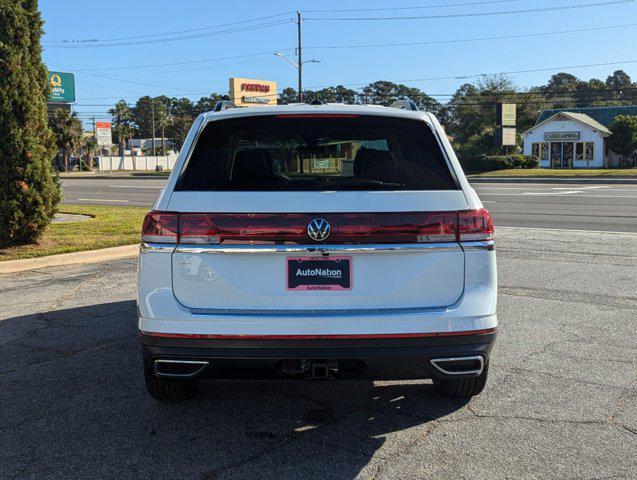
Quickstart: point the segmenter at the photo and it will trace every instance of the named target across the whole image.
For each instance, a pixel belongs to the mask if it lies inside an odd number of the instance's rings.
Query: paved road
[[[198,398],[179,405],[159,404],[146,395],[141,372],[141,355],[136,336],[136,311],[134,302],[135,260],[36,271],[0,277],[0,473],[2,479],[135,478],[170,479],[429,479],[633,479],[637,470],[637,297],[634,290],[637,267],[637,235],[503,228],[497,230],[500,294],[500,329],[493,355],[490,381],[482,395],[467,403],[438,398],[429,381],[397,382],[207,382]]]
[[[525,227],[637,232],[637,185],[562,184],[480,183],[476,181],[473,185],[486,206],[494,215],[496,225]],[[70,203],[150,206],[165,183],[165,179],[63,179],[64,201]]]

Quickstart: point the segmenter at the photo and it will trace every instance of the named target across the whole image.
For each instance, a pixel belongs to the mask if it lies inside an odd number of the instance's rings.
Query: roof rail
[[[214,112],[217,112],[225,110],[231,108],[238,108],[232,101],[226,100],[222,100],[217,102],[213,109]]]
[[[415,102],[411,100],[398,100],[390,105],[390,108],[395,108],[416,111],[420,110],[419,109]]]

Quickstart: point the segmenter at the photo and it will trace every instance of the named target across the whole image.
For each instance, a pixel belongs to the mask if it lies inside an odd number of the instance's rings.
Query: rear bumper
[[[456,378],[475,376],[475,374],[445,374],[432,364],[431,359],[467,357],[479,358],[481,364],[486,365],[496,336],[495,328],[470,332],[461,332],[444,335],[439,334],[416,336],[386,336],[382,338],[365,336],[352,336],[345,338],[323,336],[292,338],[288,337],[238,338],[194,338],[186,336],[159,336],[141,333],[140,338],[144,355],[148,365],[154,365],[156,360],[198,361],[201,366],[188,373],[188,378],[303,378],[307,376],[308,368],[314,363],[330,365],[330,377],[343,378],[349,377],[381,379],[435,378]],[[162,376],[172,376],[165,372]]]

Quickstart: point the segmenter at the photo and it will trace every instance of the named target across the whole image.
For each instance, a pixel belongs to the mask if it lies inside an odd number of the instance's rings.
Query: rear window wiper
[[[405,183],[390,182],[386,182],[378,180],[353,177],[325,177],[323,178],[318,178],[314,180],[313,185],[317,187],[328,187],[333,186],[333,187],[356,188],[364,189],[371,188],[379,189],[386,188],[405,188]]]

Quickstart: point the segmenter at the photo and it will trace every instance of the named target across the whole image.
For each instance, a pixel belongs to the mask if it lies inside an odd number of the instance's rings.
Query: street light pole
[[[281,52],[275,52],[274,55],[281,58],[288,63],[298,71],[298,81],[299,93],[298,98],[301,103],[303,99],[302,90],[302,65],[305,63],[320,63],[320,61],[315,59],[306,60],[299,63],[297,63],[291,60]]]
[[[298,41],[297,51],[298,55],[298,94],[299,102],[301,103],[303,102],[302,79],[302,63],[303,65],[302,56],[302,48],[301,25],[301,15],[300,11],[297,11],[297,19]]]

